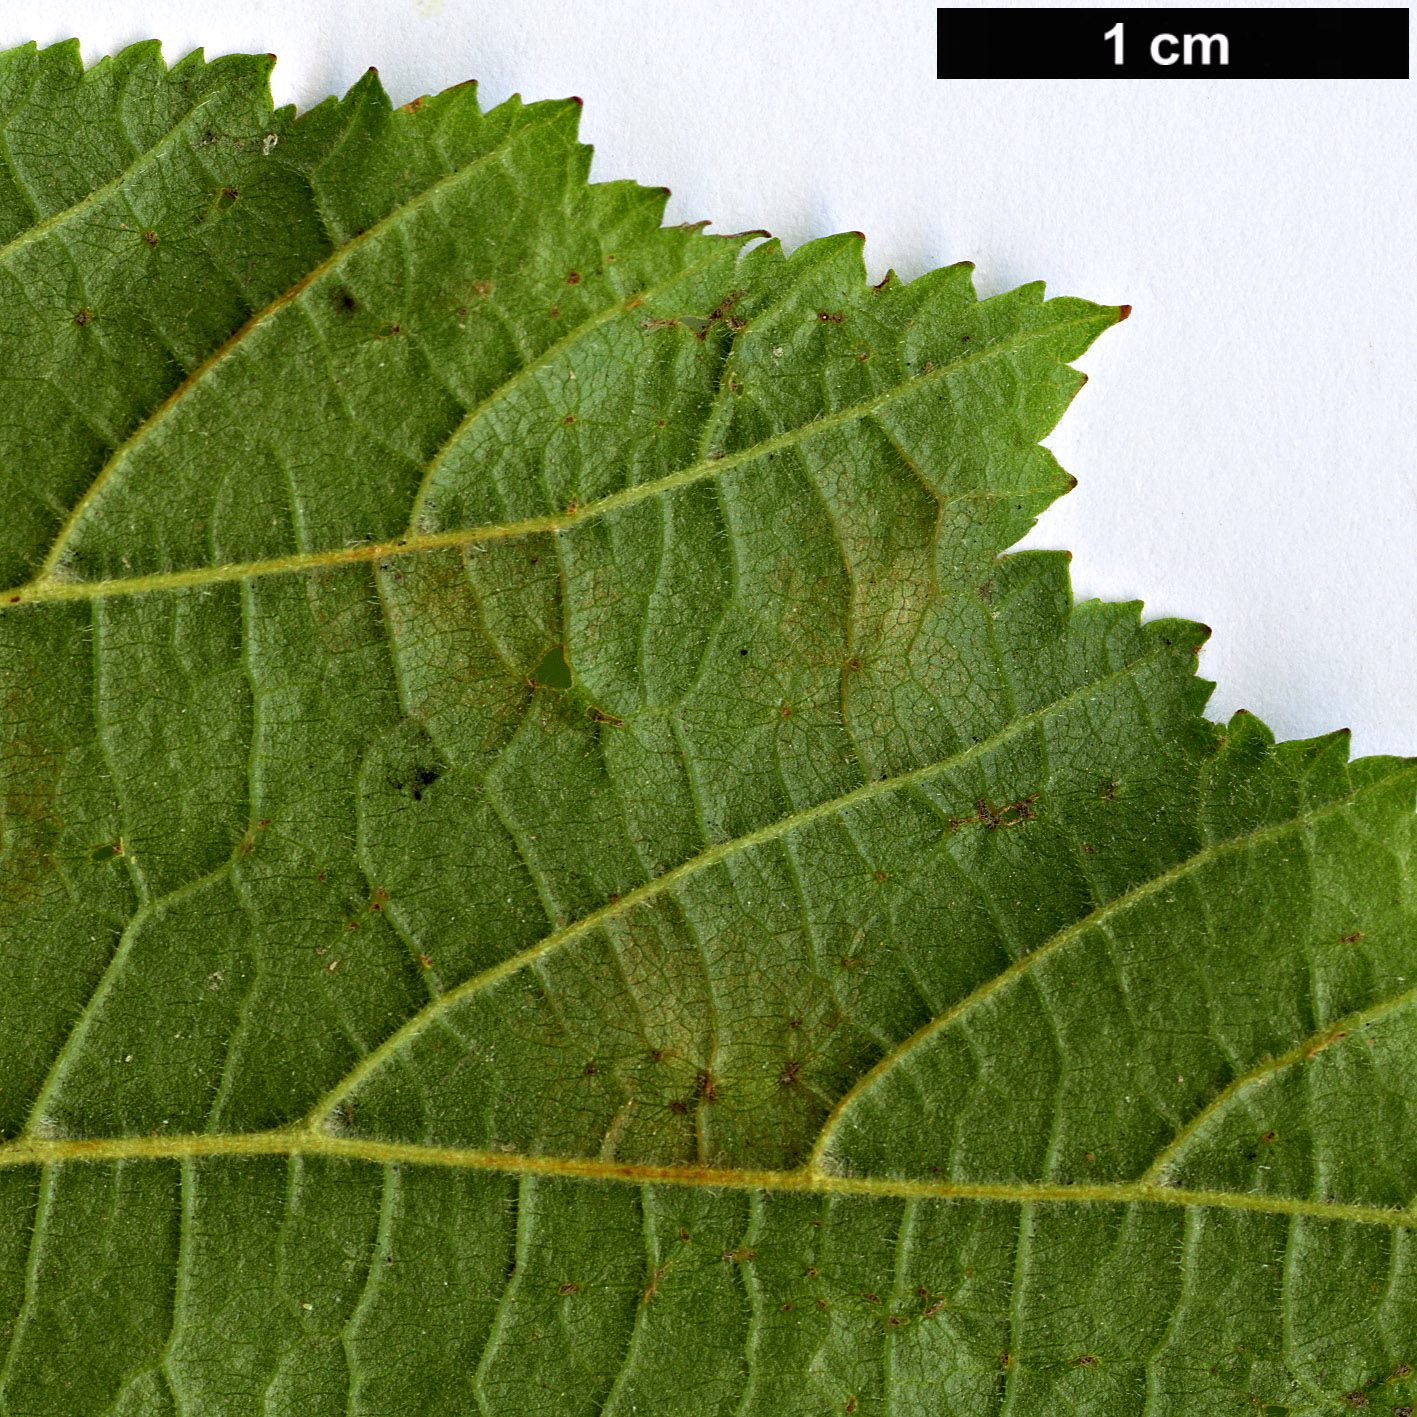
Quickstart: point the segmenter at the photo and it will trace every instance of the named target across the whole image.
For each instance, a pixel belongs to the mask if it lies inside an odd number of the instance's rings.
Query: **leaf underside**
[[[164,63],[149,43],[83,71],[73,44],[0,56],[0,921],[0,1414],[153,1414],[1089,1414],[1409,1413],[1417,1398],[1417,901],[1411,764],[1348,758],[1345,735],[1279,745],[1253,717],[1205,723],[1199,626],[1072,599],[1063,554],[1002,554],[1072,482],[1040,444],[1083,381],[1068,364],[1126,311],[1024,289],[977,302],[964,265],[868,287],[856,234],[801,247],[660,226],[664,192],[587,181],[574,101],[479,109],[471,85],[392,111],[374,76],[304,115],[270,109],[267,57]]]

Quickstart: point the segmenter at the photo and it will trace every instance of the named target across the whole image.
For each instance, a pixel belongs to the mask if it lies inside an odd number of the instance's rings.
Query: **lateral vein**
[[[333,1109],[367,1077],[462,998],[487,988],[548,954],[588,934],[725,859],[873,799],[944,774],[990,752],[1051,715],[1077,703],[1171,651],[1170,646],[1160,646],[1119,669],[1018,718],[993,735],[948,758],[896,776],[873,780],[851,791],[774,821],[755,831],[715,845],[595,911],[551,933],[532,946],[454,987],[424,1008],[364,1058],[313,1109],[309,1116],[315,1125],[329,1116]]]
[[[377,559],[397,554],[562,529],[678,489],[792,447],[821,434],[865,418],[908,393],[1071,328],[1098,321],[1093,314],[1028,330],[909,379],[868,399],[824,415],[732,453],[702,458],[662,477],[623,489],[570,511],[463,529],[400,535],[395,538],[243,562],[90,581],[70,579],[52,572],[72,527],[106,475],[106,468],[70,517],[40,575],[30,582],[0,592],[0,609],[41,601],[86,599],[219,584],[261,575],[301,571]],[[1012,490],[973,489],[957,496],[1018,495]]]
[[[1417,1229],[1417,1212],[1361,1204],[1172,1187],[1141,1181],[1070,1185],[1065,1183],[956,1181],[834,1175],[808,1166],[788,1171],[685,1165],[652,1165],[591,1158],[524,1154],[335,1136],[314,1130],[277,1130],[240,1134],[182,1134],[91,1139],[27,1138],[0,1145],[0,1168],[94,1162],[185,1160],[208,1157],[319,1156],[383,1166],[414,1165],[595,1182],[910,1199],[972,1200],[1019,1204],[1151,1204],[1230,1210],[1380,1225],[1398,1229]]]

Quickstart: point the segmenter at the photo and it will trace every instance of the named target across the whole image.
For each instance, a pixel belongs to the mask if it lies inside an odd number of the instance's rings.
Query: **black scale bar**
[[[1405,8],[1084,9],[1078,8],[937,9],[938,77],[943,78],[1127,78],[1408,79],[1409,11]]]

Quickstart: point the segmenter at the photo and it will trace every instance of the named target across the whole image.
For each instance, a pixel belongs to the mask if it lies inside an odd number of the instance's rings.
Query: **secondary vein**
[[[321,1156],[382,1166],[417,1165],[594,1182],[892,1198],[979,1201],[1018,1204],[1152,1204],[1220,1209],[1378,1225],[1398,1229],[1417,1229],[1417,1212],[1362,1204],[1173,1187],[1138,1181],[1075,1185],[1019,1181],[946,1181],[888,1176],[869,1177],[829,1174],[808,1166],[789,1171],[627,1163],[584,1157],[521,1154],[337,1136],[304,1128],[236,1134],[183,1134],[92,1139],[28,1138],[0,1145],[0,1167],[41,1167],[82,1162]]]
[[[1031,329],[908,379],[865,400],[824,415],[732,453],[702,458],[662,477],[631,486],[569,511],[468,528],[426,533],[405,533],[395,538],[243,562],[90,581],[70,579],[55,574],[56,562],[70,529],[99,486],[97,480],[66,525],[40,575],[30,582],[0,592],[0,610],[32,602],[81,599],[187,588],[233,581],[260,575],[301,571],[377,559],[401,553],[448,547],[513,536],[559,530],[678,489],[795,446],[808,439],[869,416],[908,393],[1076,326],[1096,323],[1100,316],[1094,314]],[[966,491],[958,496],[1012,496],[1018,493],[985,488]]]

